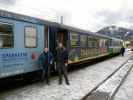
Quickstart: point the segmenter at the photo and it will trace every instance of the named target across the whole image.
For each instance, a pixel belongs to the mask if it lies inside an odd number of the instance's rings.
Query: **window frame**
[[[5,34],[8,36],[12,37],[11,41],[12,39],[12,45],[9,47],[0,47],[0,49],[10,49],[14,48],[14,42],[15,44],[14,39],[15,41],[14,32],[14,24],[13,23],[0,21],[0,23],[12,26],[12,35]],[[1,36],[3,35],[1,34],[0,34]]]
[[[79,34],[76,32],[72,32],[74,31],[70,32],[70,46],[73,47],[80,47],[79,40]],[[72,45],[72,40],[74,39],[71,39],[73,34],[77,36],[77,40],[76,43],[77,41],[76,45]],[[75,41],[74,40],[74,42],[75,42]]]
[[[27,48],[37,48],[38,46],[38,34],[37,27],[30,25],[32,26],[28,25],[30,26],[24,26],[24,47]],[[37,31],[35,31],[36,33],[36,38],[35,36],[36,42],[35,46],[26,46],[26,29],[27,27],[30,28],[28,27],[33,28]]]
[[[98,43],[97,45],[98,38],[90,35],[86,38],[88,38],[87,44],[88,42],[87,47],[92,48],[98,48]],[[91,45],[90,46],[90,44],[91,44]]]
[[[80,34],[80,47],[88,47],[88,35],[84,34]],[[82,41],[84,40],[81,38],[86,38],[86,40]],[[82,45],[82,43],[83,43],[83,44]],[[84,45],[84,43],[85,43],[85,44]]]

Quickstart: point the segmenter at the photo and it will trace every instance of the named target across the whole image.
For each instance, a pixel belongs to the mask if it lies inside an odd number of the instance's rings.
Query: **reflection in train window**
[[[78,34],[76,33],[71,33],[70,36],[71,46],[79,46],[78,41]]]
[[[93,48],[99,47],[98,46],[98,39],[95,38],[91,36],[88,36],[88,47]]]
[[[82,47],[86,47],[87,45],[87,36],[85,35],[80,35],[80,46]]]
[[[0,48],[9,48],[13,47],[13,25],[12,25],[5,23],[0,22]]]
[[[26,27],[25,28],[25,46],[30,48],[34,48],[37,47],[37,35],[36,28],[32,27],[28,27],[30,26]]]

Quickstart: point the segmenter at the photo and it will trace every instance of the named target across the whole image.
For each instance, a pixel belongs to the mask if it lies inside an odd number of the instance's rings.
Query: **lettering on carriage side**
[[[28,58],[28,54],[25,52],[8,52],[6,53],[1,53],[0,55],[0,59],[3,61],[11,61],[14,60],[12,61],[17,60],[27,60]]]
[[[13,67],[17,66],[17,68],[23,66],[25,64],[21,63],[15,63],[11,64],[9,63],[7,64],[6,62],[4,65],[3,63],[3,68]]]

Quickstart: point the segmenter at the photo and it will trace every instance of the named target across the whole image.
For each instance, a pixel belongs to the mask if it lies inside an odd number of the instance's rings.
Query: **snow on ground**
[[[112,96],[112,95],[115,91],[121,82],[122,80],[128,72],[132,67],[133,63],[130,59],[121,69],[110,78],[95,91],[97,91],[107,93],[111,94],[109,95]]]
[[[24,86],[26,87],[16,89],[2,94],[0,94],[0,100],[78,100],[81,98],[93,88],[99,83],[103,80],[109,75],[116,69],[131,56],[131,53],[127,53],[124,57],[119,56],[96,64],[94,65],[89,66],[85,68],[79,69],[81,70],[75,71],[73,72],[68,75],[70,82],[70,86],[68,86],[64,83],[63,85],[58,85],[58,78],[56,77],[51,78],[51,85],[49,86],[45,84],[37,83],[34,84],[29,86]]]
[[[133,100],[133,68],[127,78],[123,84],[120,88],[118,92],[116,94],[114,98],[114,100]]]

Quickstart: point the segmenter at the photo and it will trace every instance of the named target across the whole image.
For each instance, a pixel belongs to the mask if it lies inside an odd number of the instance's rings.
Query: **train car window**
[[[85,35],[80,35],[80,46],[85,47],[87,46],[87,36]]]
[[[108,40],[104,39],[100,39],[99,46],[100,47],[106,47],[107,45],[106,41]]]
[[[105,46],[108,47],[109,47],[110,43],[110,41],[108,40],[105,41]]]
[[[78,34],[76,33],[71,33],[70,36],[71,46],[79,46],[78,41]]]
[[[35,27],[33,27],[27,26],[29,27],[25,27],[25,47],[29,48],[33,48],[37,47],[37,32]]]
[[[112,40],[112,46],[119,46],[119,42],[115,40]]]
[[[0,48],[12,48],[13,46],[13,25],[12,25],[5,23],[0,22]]]
[[[93,37],[92,36],[88,36],[88,47],[90,47],[91,49],[92,45],[92,41]]]
[[[92,36],[88,36],[88,47],[92,48],[96,48],[98,45],[97,46],[98,43],[97,42],[98,40]]]

